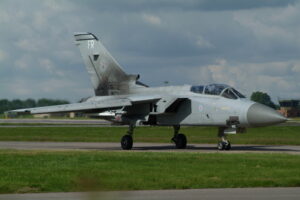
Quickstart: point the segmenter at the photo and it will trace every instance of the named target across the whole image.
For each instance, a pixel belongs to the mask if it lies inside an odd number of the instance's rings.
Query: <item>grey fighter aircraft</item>
[[[179,131],[181,126],[213,126],[218,127],[218,136],[221,138],[217,149],[224,150],[232,149],[230,143],[226,138],[226,134],[244,132],[246,127],[265,126],[285,122],[287,119],[276,111],[266,106],[249,100],[234,88],[224,84],[169,86],[151,88],[139,81],[139,75],[132,75],[126,74],[117,62],[110,54],[93,33],[75,33],[75,38],[76,44],[79,48],[87,70],[90,76],[95,93],[94,97],[88,98],[85,102],[54,106],[20,109],[11,112],[36,114],[43,113],[75,112],[94,113],[103,113],[108,111],[109,116],[115,122],[130,125],[128,130],[121,140],[121,145],[122,149],[131,149],[133,145],[133,130],[138,125],[173,126],[174,130],[174,135],[172,139],[178,149],[186,148],[187,140],[185,135]]]

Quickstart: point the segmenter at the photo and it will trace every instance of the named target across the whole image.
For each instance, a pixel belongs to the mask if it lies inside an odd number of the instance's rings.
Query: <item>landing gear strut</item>
[[[229,141],[226,138],[226,136],[224,132],[225,128],[221,127],[220,127],[218,132],[218,136],[221,140],[218,144],[218,146],[217,146],[219,150],[229,150],[231,149],[231,145]]]
[[[134,125],[130,125],[126,135],[123,136],[121,140],[121,146],[123,150],[128,150],[132,149],[133,143],[133,139],[132,137],[135,126]]]
[[[180,127],[179,125],[175,125],[173,126],[174,130],[174,135],[172,139],[171,139],[175,144],[177,149],[185,149],[187,144],[187,140],[185,135],[181,133],[179,133]]]

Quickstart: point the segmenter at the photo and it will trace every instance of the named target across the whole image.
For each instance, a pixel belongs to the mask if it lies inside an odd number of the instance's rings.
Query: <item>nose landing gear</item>
[[[218,133],[218,137],[222,139],[221,140],[218,144],[218,146],[217,146],[219,150],[230,150],[231,148],[231,144],[226,138],[225,131],[224,133],[225,128],[224,127],[220,127]]]
[[[231,149],[231,145],[229,141],[225,142],[222,141],[218,143],[218,149],[221,150],[230,150]]]

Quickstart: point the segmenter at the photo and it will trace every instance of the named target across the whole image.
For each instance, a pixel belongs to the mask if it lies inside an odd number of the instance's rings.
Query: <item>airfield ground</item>
[[[0,141],[52,141],[75,142],[119,142],[121,137],[126,133],[128,127],[2,127],[0,129]],[[273,127],[257,128],[252,128],[248,129],[246,134],[229,135],[229,140],[234,144],[250,144],[273,145],[300,145],[300,126],[271,126]],[[169,127],[138,127],[135,129],[134,140],[136,142],[145,142],[170,143],[170,140],[173,134],[173,128]],[[211,127],[182,127],[180,132],[186,134],[189,143],[193,143],[216,144],[218,140],[217,135],[217,128]]]
[[[0,150],[0,157],[1,164],[0,169],[1,174],[0,179],[0,193],[53,192],[83,191],[96,190],[137,190],[160,189],[180,189],[203,188],[230,188],[253,187],[293,187],[300,186],[300,174],[299,170],[300,162],[300,155],[273,154],[219,154],[183,153],[119,152],[107,152],[93,151],[87,152],[71,151],[67,152],[55,151],[32,151]]]
[[[56,192],[99,190],[133,190],[166,189],[211,188],[263,187],[300,187],[300,155],[293,155],[282,153],[224,153],[184,152],[115,152],[96,150],[77,151],[79,150],[66,150],[62,151],[54,149],[52,150],[0,150],[0,193]],[[126,127],[18,127],[12,128],[0,127],[0,141],[54,141],[107,142],[119,142],[120,138],[126,131]],[[247,134],[230,136],[231,142],[235,144],[300,145],[300,126],[277,126],[273,127],[249,129]],[[139,142],[156,142],[169,143],[172,135],[172,128],[166,127],[137,127],[134,139]],[[216,128],[204,127],[183,127],[182,132],[186,134],[190,143],[206,143],[217,144]]]

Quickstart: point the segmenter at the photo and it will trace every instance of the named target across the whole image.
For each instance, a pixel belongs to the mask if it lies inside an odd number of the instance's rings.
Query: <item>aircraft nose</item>
[[[287,118],[286,118],[278,112],[275,110],[271,108],[264,105],[257,103],[255,103],[249,107],[247,114],[248,123],[252,126],[264,126],[281,123],[287,121]]]

